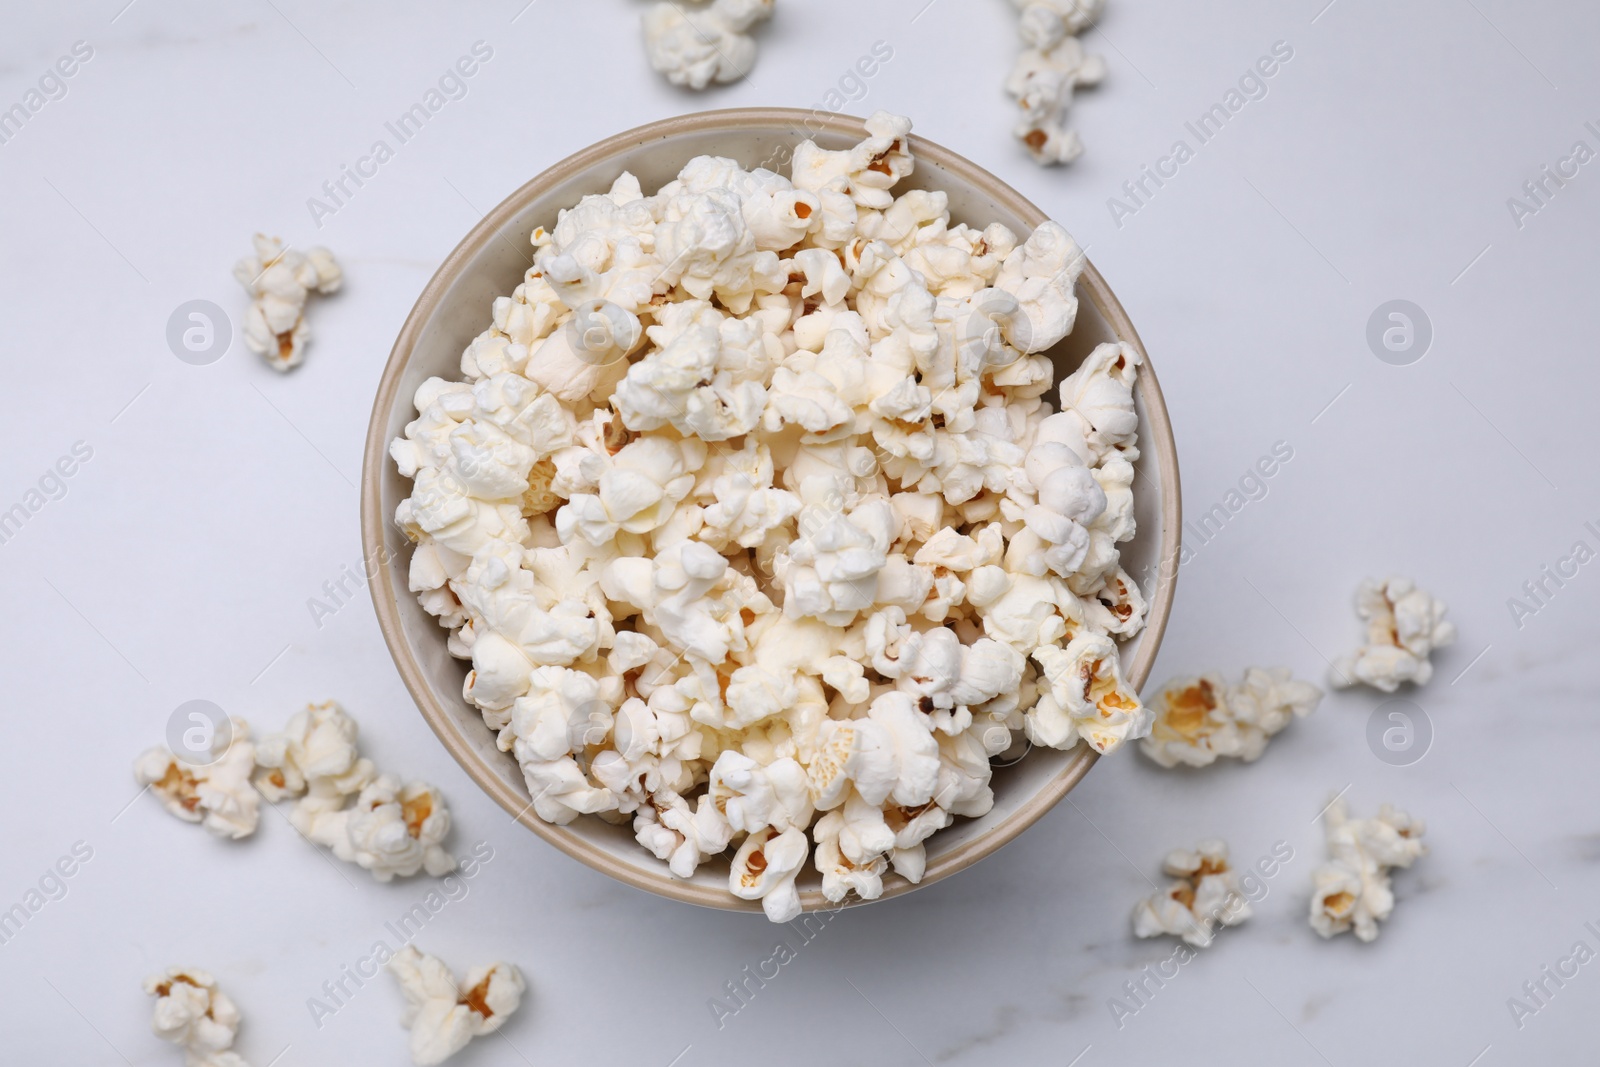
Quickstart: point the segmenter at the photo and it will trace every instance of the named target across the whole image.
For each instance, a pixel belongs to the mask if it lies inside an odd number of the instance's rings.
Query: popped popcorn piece
[[[413,542],[410,587],[449,633],[447,649],[470,663],[462,693],[520,764],[537,817],[562,825],[586,814],[623,826],[678,879],[729,853],[730,890],[783,921],[800,907],[796,878],[809,859],[829,900],[879,897],[888,878],[923,879],[932,834],[993,808],[992,761],[1024,740],[1069,749],[1083,739],[1102,753],[1145,734],[1153,717],[1121,678],[1118,642],[1141,631],[1147,605],[1120,562],[1120,545],[1134,536],[1140,354],[1132,345],[1102,344],[1061,382],[1058,412],[1050,352],[1075,326],[1084,251],[1060,225],[1045,222],[1028,235],[953,223],[945,193],[895,189],[915,168],[910,120],[878,112],[853,148],[796,147],[791,177],[700,156],[652,194],[626,173],[533,234],[534,265],[461,355],[462,382],[428,379],[415,392],[416,415],[390,453],[414,489],[394,517]],[[391,851],[357,840],[361,791],[378,798],[373,832],[389,833],[409,869],[421,846],[397,835],[393,790],[371,771],[350,790],[307,788],[297,811],[312,838],[388,870]],[[662,16],[673,34],[717,5]]]
[[[908,634],[900,646],[898,659],[874,664],[879,673],[895,680],[897,688],[917,704],[917,708],[928,716],[930,725],[948,734],[961,733],[971,725],[972,709],[1015,689],[1021,682],[1026,660],[1007,644],[984,637],[964,646],[953,630],[942,627]],[[892,705],[898,715],[900,706]]]
[[[701,0],[688,0],[687,6],[671,0],[663,0],[646,11],[643,22],[647,55],[653,68],[672,83],[701,91],[714,81],[723,84],[743,78],[755,63],[757,48],[750,30],[772,15],[776,0],[712,0],[708,5]]]
[[[1082,154],[1083,146],[1077,133],[1064,125],[1077,88],[1097,86],[1107,74],[1103,57],[1087,54],[1077,36],[1092,26],[1104,9],[1104,0],[1011,0],[1020,13],[1019,30],[1026,47],[1013,66],[1005,84],[1006,91],[1016,99],[1023,112],[1014,132],[1037,162],[1047,165],[1070,163]]]
[[[462,1050],[473,1038],[498,1031],[519,1007],[527,987],[518,967],[505,961],[473,968],[459,984],[447,964],[409,944],[400,949],[385,965],[397,980],[406,1002],[401,1024],[410,1031],[409,1049],[413,1062],[420,1067],[433,1067]]]
[[[1389,873],[1395,867],[1407,868],[1427,851],[1421,840],[1426,824],[1385,803],[1373,819],[1350,819],[1343,798],[1336,799],[1322,815],[1330,860],[1313,871],[1314,889],[1310,907],[1310,925],[1325,939],[1353,929],[1358,938],[1367,943],[1377,938],[1379,922],[1389,919],[1395,904]]]
[[[221,991],[210,974],[198,969],[173,967],[160,974],[147,977],[143,983],[144,992],[157,997],[151,1024],[155,1036],[184,1048],[186,1067],[249,1067],[239,1055],[231,1051],[240,1023],[240,1014],[234,1002]]]
[[[556,530],[565,542],[576,533],[597,547],[608,545],[621,533],[648,534],[659,528],[672,516],[674,508],[692,489],[695,479],[693,474],[705,461],[705,446],[689,441],[676,443],[660,437],[643,437],[623,447],[616,455],[603,460],[594,493],[574,493],[556,515]],[[660,423],[648,428],[660,429]]]
[[[813,810],[806,770],[792,758],[784,757],[764,766],[739,751],[724,750],[710,772],[708,795],[714,807],[725,819],[733,832],[753,833],[769,827],[780,831],[795,827],[803,829],[810,824]]]
[[[709,794],[702,794],[693,809],[684,798],[674,793],[662,792],[652,797],[648,803],[640,807],[633,824],[637,841],[659,859],[667,861],[674,876],[687,879],[709,857],[723,852],[730,844],[733,830]]]
[[[361,760],[357,747],[358,726],[339,704],[331,702],[311,705],[292,716],[283,731],[264,735],[255,746],[255,762],[260,769],[255,776],[255,785],[268,800],[275,801],[302,796],[314,784],[321,783],[326,791],[347,794],[358,793],[373,773],[371,763]]]
[[[455,861],[441,846],[450,826],[450,815],[439,792],[421,781],[404,784],[394,774],[379,775],[371,760],[360,756],[357,745],[359,726],[340,705],[332,701],[311,705],[292,716],[283,732],[264,736],[255,748],[256,788],[270,800],[297,799],[289,813],[290,824],[311,842],[329,848],[337,858],[369,870],[380,883],[422,872],[439,877],[455,869]]]
[[[1108,343],[1097,347],[1060,386],[1062,411],[1043,420],[1039,429],[1039,441],[1060,441],[1085,458],[1092,456],[1094,462],[1103,466],[1118,452],[1130,464],[1140,457],[1135,441],[1138,421],[1133,395],[1133,387],[1142,358],[1132,346],[1124,343]]]
[[[920,883],[925,873],[926,859],[924,842],[935,833],[953,823],[953,813],[933,802],[918,808],[891,807],[884,810],[884,822],[894,834],[894,847],[888,854],[892,870],[913,883]],[[949,803],[952,809],[961,805],[956,787],[946,792],[947,781],[941,764],[941,785],[935,797]],[[826,872],[824,878],[824,892],[826,896]],[[873,899],[863,893],[863,899]]]
[[[815,193],[822,199],[825,215],[833,206],[827,198],[828,193],[847,194],[856,206],[881,210],[889,208],[894,202],[890,189],[915,168],[909,145],[910,119],[878,111],[866,121],[865,128],[868,136],[854,148],[838,151],[823,150],[811,141],[802,142],[795,151],[792,163],[794,186]],[[884,282],[899,283],[909,279],[907,269],[895,266],[892,258],[879,255],[864,262],[876,262],[887,271],[888,279],[876,282],[885,296],[889,292]]]
[[[1019,10],[1021,18],[1020,27],[1024,40],[1035,47],[1049,48],[1064,36],[1080,34],[1093,25],[1103,13],[1106,0],[1012,0],[1013,5]]]
[[[148,785],[164,808],[185,822],[197,822],[211,832],[236,841],[255,832],[261,815],[261,801],[250,783],[250,775],[256,766],[256,746],[250,742],[250,724],[241,718],[230,718],[232,729],[226,751],[219,753],[214,748],[212,761],[199,766],[177,758],[163,744],[145,751],[133,764],[133,776],[142,785]]]
[[[723,473],[712,479],[710,489],[715,501],[704,509],[704,526],[697,536],[722,552],[732,543],[744,548],[756,548],[764,544],[775,530],[782,528],[802,509],[801,500],[793,493],[773,485],[775,468],[768,445],[748,443],[741,452],[723,456]]]
[[[1253,915],[1253,911],[1240,886],[1237,873],[1228,864],[1228,845],[1220,839],[1208,839],[1199,843],[1193,851],[1177,850],[1167,854],[1162,872],[1175,879],[1167,889],[1139,902],[1132,915],[1135,935],[1144,938],[1172,934],[1197,947],[1210,946],[1216,927],[1237,926]]]
[[[856,615],[874,603],[896,523],[887,499],[870,500],[847,510],[837,505],[835,486],[823,478],[807,478],[800,486],[801,507],[797,520],[802,536],[779,553],[773,563],[775,576],[784,593],[784,613],[791,619],[815,617],[831,625],[848,625]]]
[[[454,870],[457,863],[440,845],[450,826],[450,814],[437,790],[425,783],[415,782],[402,785],[399,778],[385,773],[367,785],[344,815],[350,858],[382,883],[396,876],[411,876],[422,870],[437,878]],[[336,856],[343,850],[337,845],[333,846]]]
[[[793,828],[779,832],[769,827],[748,836],[733,858],[729,878],[729,890],[737,897],[747,900],[761,900],[763,909],[772,922],[788,922],[800,915],[801,907],[795,879],[807,856],[807,840],[804,831]]]
[[[1043,644],[1031,653],[1049,686],[1025,717],[1028,737],[1034,743],[1060,749],[1072,748],[1080,737],[1099,753],[1110,752],[1125,742],[1147,736],[1155,716],[1123,682],[1115,642],[1101,634],[1083,633],[1073,638],[1065,648]]]
[[[1334,686],[1343,688],[1362,683],[1392,694],[1406,681],[1421,686],[1430,680],[1434,671],[1429,657],[1434,650],[1452,644],[1458,635],[1455,625],[1443,618],[1447,607],[1406,578],[1392,577],[1382,583],[1364,579],[1356,595],[1357,612],[1366,624],[1366,642],[1353,654],[1335,661],[1330,677]]]
[[[239,259],[232,273],[253,299],[243,322],[243,335],[248,347],[281,373],[300,365],[311,334],[303,311],[311,291],[327,296],[340,290],[343,280],[342,269],[327,249],[318,246],[304,253],[283,245],[280,239],[257,234],[253,237],[254,255]]]
[[[1296,718],[1303,718],[1315,710],[1323,696],[1322,691],[1310,683],[1294,680],[1288,668],[1265,669],[1249,668],[1238,685],[1229,688],[1217,673],[1168,681],[1153,703],[1155,716],[1151,730],[1140,746],[1144,754],[1163,767],[1172,768],[1182,764],[1201,768],[1224,756],[1252,762],[1264,754],[1268,741]]]
[[[841,836],[846,830],[846,815],[842,809],[824,814],[814,827],[816,842],[814,864],[822,878],[822,890],[825,898],[834,903],[842,901],[851,891],[864,900],[875,899],[883,893],[882,877],[888,867],[888,860],[880,853],[856,860],[846,856],[841,845]]]
[[[150,787],[168,812],[186,821],[197,823],[216,835],[237,840],[251,835],[257,828],[259,817],[259,797],[250,780],[256,759],[256,749],[250,739],[249,727],[245,720],[233,717],[230,745],[209,764],[197,765],[178,760],[165,746],[152,747],[140,756],[134,766],[135,777],[141,785]]]

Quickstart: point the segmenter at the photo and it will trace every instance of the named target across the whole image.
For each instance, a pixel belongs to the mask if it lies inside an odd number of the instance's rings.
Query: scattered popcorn
[[[1168,854],[1163,865],[1164,873],[1176,879],[1166,890],[1140,902],[1132,913],[1135,934],[1142,938],[1170,935],[1178,936],[1191,945],[1206,947],[1212,942],[1214,928],[1240,925],[1254,913],[1240,886],[1237,874],[1228,864],[1228,845],[1220,839],[1209,839],[1199,843],[1193,851],[1176,850]]]
[[[303,311],[310,292],[329,295],[338,291],[343,283],[343,271],[327,248],[315,247],[305,253],[283,246],[279,238],[254,235],[254,255],[240,259],[232,273],[253,299],[244,319],[243,334],[248,347],[281,373],[301,364],[310,333]]]
[[[1296,718],[1303,718],[1315,710],[1323,696],[1322,690],[1309,683],[1294,680],[1288,668],[1249,668],[1239,684],[1229,688],[1217,674],[1168,681],[1154,701],[1154,724],[1140,745],[1144,754],[1163,767],[1172,768],[1182,764],[1198,767],[1210,765],[1222,756],[1252,762],[1263,754],[1269,740]]]
[[[262,737],[256,752],[256,787],[271,800],[297,798],[289,816],[291,823],[306,839],[330,849],[338,859],[362,866],[381,882],[425,872],[438,877],[456,868],[456,862],[441,845],[450,827],[450,816],[441,795],[431,786],[418,782],[403,784],[396,775],[379,775],[371,761],[360,756],[357,747],[358,725],[336,702],[311,705],[291,718],[283,732]]]
[[[1076,88],[1096,86],[1106,77],[1104,58],[1086,53],[1078,36],[1094,23],[1104,10],[1104,0],[1011,0],[1020,13],[1019,30],[1026,47],[1017,60],[1005,84],[1006,91],[1017,101],[1023,113],[1014,132],[1037,162],[1047,165],[1070,163],[1083,153],[1083,145],[1078,134],[1064,125]]]
[[[1336,687],[1350,687],[1360,682],[1392,694],[1406,681],[1422,686],[1432,678],[1431,652],[1453,643],[1458,633],[1454,624],[1443,619],[1447,607],[1405,578],[1393,577],[1381,584],[1368,580],[1363,581],[1356,595],[1357,612],[1367,625],[1366,643],[1352,655],[1335,662],[1331,678]]]
[[[800,910],[799,884],[809,860],[828,899],[879,897],[891,872],[915,883],[925,875],[928,838],[958,817],[979,818],[993,807],[991,759],[1022,743],[1108,752],[1147,733],[1152,718],[1122,675],[1118,642],[1141,632],[1147,605],[1120,563],[1120,545],[1133,537],[1139,351],[1121,343],[1102,344],[1060,383],[1061,410],[1044,400],[1055,378],[1047,352],[1073,329],[1084,253],[1063,227],[1048,221],[1026,236],[952,223],[944,194],[892,189],[914,169],[908,120],[879,112],[853,149],[796,148],[792,178],[700,156],[652,196],[629,174],[533,233],[534,266],[462,355],[463,382],[430,379],[416,390],[417,415],[390,453],[414,489],[395,516],[414,543],[410,587],[449,633],[449,651],[472,664],[463,691],[522,769],[538,817],[561,825],[586,814],[622,824],[679,879],[729,851],[729,891],[783,922]],[[282,789],[310,774],[286,749]],[[341,734],[330,728],[325,748],[347,767]],[[353,835],[356,815],[317,831]],[[396,838],[410,864],[418,848]]]
[[[1385,803],[1375,818],[1350,820],[1342,798],[1334,800],[1323,816],[1330,860],[1313,871],[1314,890],[1310,910],[1310,925],[1325,939],[1353,929],[1360,940],[1370,942],[1378,936],[1378,923],[1389,918],[1395,903],[1388,872],[1395,867],[1407,868],[1427,851],[1421,840],[1426,824]]]
[[[248,1067],[245,1061],[231,1050],[240,1022],[240,1014],[233,1002],[219,990],[210,974],[196,969],[169,968],[165,973],[148,977],[142,984],[146,992],[157,997],[152,1020],[152,1029],[156,1036],[184,1048],[186,1067]]]
[[[256,747],[255,758],[258,769],[254,784],[271,801],[302,796],[309,789],[320,795],[345,796],[358,792],[375,773],[370,761],[360,758],[356,743],[359,726],[335,701],[310,706],[292,716],[283,732],[263,736]]]
[[[420,1067],[429,1067],[441,1063],[464,1048],[474,1038],[497,1031],[519,1007],[526,988],[521,972],[512,964],[501,962],[471,970],[459,985],[445,963],[407,944],[387,962],[387,968],[396,978],[407,1003],[401,1024],[410,1030],[409,1049],[413,1062]]]
[[[379,882],[388,882],[396,876],[409,877],[423,870],[436,877],[454,870],[457,862],[439,845],[450,826],[450,815],[437,791],[422,782],[402,786],[399,779],[385,773],[366,785],[350,808],[318,812],[297,824],[311,841],[329,847],[337,858],[356,864],[371,872]]]
[[[150,787],[168,811],[182,820],[201,824],[208,831],[223,837],[238,839],[251,835],[257,828],[259,816],[259,798],[249,779],[257,756],[250,738],[248,725],[243,719],[233,718],[230,744],[211,764],[195,765],[179,760],[164,746],[153,747],[140,756],[134,766],[135,777],[142,786]]]
[[[673,84],[703,91],[711,82],[726,83],[742,79],[754,65],[758,48],[750,32],[757,24],[771,18],[776,0],[682,0],[663,0],[647,10],[643,18],[646,49],[651,66]]]

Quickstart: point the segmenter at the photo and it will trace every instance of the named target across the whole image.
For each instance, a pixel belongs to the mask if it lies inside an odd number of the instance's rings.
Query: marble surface
[[[465,1064],[1029,1063],[1510,1064],[1591,1060],[1600,963],[1585,965],[1518,1026],[1506,1002],[1600,927],[1600,818],[1595,802],[1598,563],[1530,602],[1522,590],[1582,541],[1600,549],[1593,311],[1600,163],[1515,213],[1507,200],[1596,135],[1600,10],[1577,3],[1119,0],[1086,43],[1107,56],[1111,76],[1076,109],[1089,154],[1070,170],[1038,170],[1010,143],[1001,81],[1016,45],[1002,0],[784,1],[750,80],[698,97],[658,84],[640,55],[636,0],[348,3],[103,0],[92,4],[11,6],[0,34],[0,109],[20,100],[80,40],[94,53],[0,150],[0,264],[6,376],[0,509],[11,507],[79,442],[93,453],[0,549],[10,736],[0,748],[0,907],[20,902],[77,842],[93,854],[0,950],[0,1012],[8,1062],[142,1065],[178,1062],[150,1033],[141,977],[172,962],[210,968],[246,1012],[240,1049],[256,1067],[405,1062],[397,992],[380,976],[319,1021],[308,1006],[433,887],[421,880],[379,885],[319,857],[271,810],[252,841],[222,844],[138,797],[128,766],[184,700],[208,698],[267,729],[310,699],[339,698],[358,716],[376,762],[438,783],[452,800],[458,853],[484,842],[494,857],[427,921],[418,943],[462,967],[504,955],[528,972],[532,1001],[504,1032],[461,1055]],[[751,104],[816,105],[878,40],[895,53],[847,109],[889,108],[1010,180],[1076,232],[1140,326],[1173,409],[1191,518],[1223,502],[1260,457],[1284,441],[1294,457],[1204,542],[1196,535],[1156,675],[1277,663],[1316,678],[1359,636],[1349,597],[1363,575],[1408,572],[1447,601],[1463,635],[1415,701],[1432,723],[1431,749],[1408,767],[1382,762],[1365,739],[1379,694],[1337,692],[1254,765],[1165,773],[1132,752],[1105,761],[1033,830],[977,868],[906,898],[841,915],[811,935],[659,900],[606,880],[533,839],[479,793],[432,739],[393,672],[363,591],[317,624],[306,603],[360,561],[355,483],[373,388],[399,323],[438,262],[481,213],[541,168],[607,133],[690,109]],[[164,342],[168,316],[190,299],[245,308],[228,270],[257,228],[332,246],[348,268],[348,290],[316,307],[307,365],[280,378],[242,348],[205,367],[179,362]],[[1173,952],[1170,942],[1133,940],[1127,915],[1168,849],[1216,833],[1248,862],[1283,840],[1295,851],[1256,912],[1117,1022],[1108,1003]],[[1317,812],[1343,788],[1358,813],[1392,800],[1427,819],[1431,854],[1396,879],[1399,907],[1376,944],[1319,940],[1304,920],[1311,869],[1323,858]],[[479,40],[494,54],[441,112],[317,229],[306,205]],[[1421,361],[1391,366],[1368,347],[1368,318],[1395,298],[1424,308],[1435,336]],[[1187,128],[1278,43],[1293,57],[1204,144]],[[708,1004],[783,937],[795,956],[721,1026]],[[1120,190],[1182,138],[1192,157],[1134,202]]]

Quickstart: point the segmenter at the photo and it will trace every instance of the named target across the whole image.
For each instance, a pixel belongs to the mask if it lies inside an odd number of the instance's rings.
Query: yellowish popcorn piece
[[[197,823],[218,836],[237,840],[254,834],[259,822],[259,797],[250,780],[257,754],[251,741],[249,725],[242,719],[234,718],[228,748],[208,764],[195,764],[181,760],[164,747],[155,747],[142,754],[135,763],[135,776],[141,785],[150,788],[168,812],[185,821]]]
[[[1294,720],[1310,714],[1319,704],[1323,694],[1315,685],[1293,679],[1288,669],[1248,669],[1239,684],[1230,687],[1215,673],[1169,681],[1159,692],[1152,704],[1155,714],[1151,732],[1141,743],[1142,752],[1159,765],[1170,768],[1180,765],[1207,766],[1219,758],[1235,758],[1250,762],[1260,758],[1272,738]]]
[[[1362,683],[1392,694],[1406,681],[1422,686],[1432,678],[1431,652],[1453,643],[1458,635],[1454,624],[1444,619],[1446,606],[1406,578],[1393,577],[1383,582],[1364,580],[1356,595],[1356,610],[1366,625],[1366,642],[1354,653],[1335,662],[1330,676],[1334,685],[1342,688]]]
[[[1228,845],[1220,839],[1209,839],[1199,843],[1194,850],[1174,850],[1164,861],[1163,872],[1174,880],[1168,887],[1138,904],[1133,913],[1134,934],[1142,938],[1170,935],[1181,937],[1185,942],[1200,947],[1210,945],[1217,927],[1238,925],[1252,916],[1252,909],[1242,890],[1237,873],[1230,865]]]
[[[218,988],[212,975],[199,969],[175,967],[144,979],[143,990],[157,998],[152,1016],[152,1031],[159,1037],[184,1049],[186,1067],[248,1067],[247,1063],[231,1049],[240,1024],[240,1013],[232,1000]]]
[[[473,1038],[490,1034],[501,1028],[520,1006],[527,987],[521,973],[514,965],[503,962],[473,969],[459,983],[446,964],[408,944],[387,961],[387,969],[395,976],[407,1004],[401,1022],[410,1031],[409,1048],[413,1062],[420,1067],[435,1067],[463,1049]]]
[[[442,796],[433,787],[421,782],[403,783],[397,776],[378,773],[371,760],[360,756],[357,744],[359,729],[354,719],[336,702],[310,705],[291,718],[284,731],[263,737],[255,752],[257,789],[270,800],[295,799],[288,820],[298,832],[314,843],[329,848],[337,858],[368,870],[380,882],[423,872],[439,877],[455,868],[455,861],[441,845],[452,823]]]
[[[1358,939],[1367,943],[1376,939],[1380,923],[1391,916],[1395,903],[1389,872],[1396,867],[1407,868],[1428,850],[1421,840],[1426,828],[1423,822],[1385,803],[1375,818],[1350,819],[1343,798],[1337,798],[1323,815],[1329,860],[1313,871],[1313,894],[1310,904],[1310,924],[1325,939],[1353,930]]]
[[[1106,75],[1104,58],[1087,53],[1077,36],[1090,28],[1104,10],[1104,0],[1011,0],[1019,13],[1019,31],[1026,47],[1016,61],[1005,83],[1006,90],[1017,102],[1023,113],[1015,128],[1015,134],[1036,161],[1045,165],[1070,163],[1083,153],[1083,146],[1078,134],[1064,125],[1077,89],[1099,85]]]

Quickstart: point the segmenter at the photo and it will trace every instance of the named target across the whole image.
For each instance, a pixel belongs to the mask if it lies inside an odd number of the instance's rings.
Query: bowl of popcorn
[[[1179,548],[1179,475],[1170,424],[1150,363],[1124,310],[1068,232],[998,179],[954,153],[911,136],[909,120],[881,113],[867,119],[749,108],[672,118],[606,140],[539,175],[487,215],[446,259],[404,324],[377,392],[362,477],[363,534],[379,622],[402,677],[432,728],[473,779],[521,823],[574,858],[634,886],[690,903],[791,919],[802,910],[895,896],[962,870],[1006,844],[1061,799],[1102,755],[1148,733],[1151,718],[1138,699],[1168,619]]]

